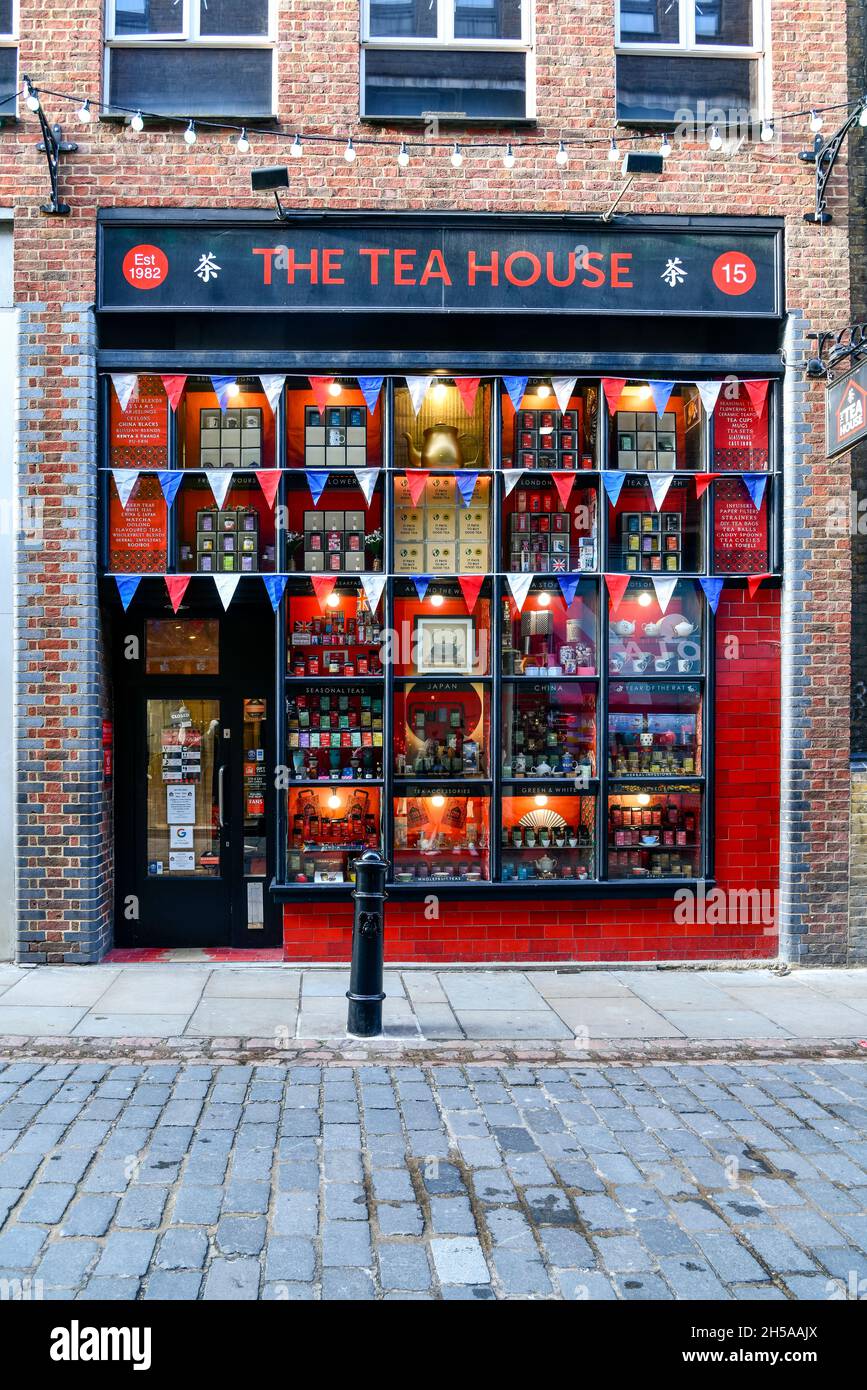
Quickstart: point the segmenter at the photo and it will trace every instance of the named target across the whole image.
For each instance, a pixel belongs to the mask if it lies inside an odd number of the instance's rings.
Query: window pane
[[[394,699],[394,741],[395,775],[463,780],[489,777],[489,753],[490,712],[486,687],[476,683],[413,682],[396,688]]]
[[[210,36],[268,35],[268,0],[201,0],[200,19],[200,34]]]
[[[752,27],[753,0],[695,0],[695,20],[696,42],[702,44],[749,45],[753,42]]]
[[[13,98],[17,87],[17,48],[12,48],[0,49],[0,101],[5,97]],[[15,113],[15,101],[11,99],[0,105],[0,118],[7,117],[13,117]]]
[[[701,630],[702,612],[700,592],[692,582],[678,583],[664,614],[650,580],[633,579],[614,615],[609,612],[609,670],[611,675],[623,676],[642,675],[695,675],[700,673],[702,662]]]
[[[288,793],[288,834],[287,875],[289,882],[319,882],[346,883],[354,880],[354,862],[365,850],[379,848],[381,843],[380,788],[334,785],[291,788]]]
[[[679,43],[679,0],[620,0],[620,42],[625,43]]]
[[[594,877],[594,854],[596,799],[590,795],[575,795],[569,783],[522,790],[520,794],[502,796],[502,881],[581,880]]]
[[[695,682],[626,682],[611,683],[609,693],[609,775],[619,778],[696,776],[702,772],[701,686]]]
[[[521,39],[521,0],[454,0],[454,32],[456,38],[469,38],[478,40],[493,39]]]
[[[365,57],[365,115],[369,117],[422,117],[430,114],[467,119],[523,119],[526,113],[526,54],[520,53],[459,52],[446,49],[440,52],[390,52],[367,50]]]
[[[400,37],[433,38],[437,37],[437,0],[370,0],[370,37]]]
[[[489,800],[472,790],[469,794],[422,784],[406,786],[406,794],[394,799],[394,869],[396,882],[404,883],[416,881],[471,882],[489,879]]]
[[[370,413],[356,378],[342,376],[332,381],[325,410],[320,411],[307,378],[288,378],[285,391],[287,467],[302,469],[382,467],[383,392],[379,397],[375,411]],[[306,285],[312,272],[299,269],[294,283]]]
[[[662,415],[656,413],[649,388],[627,386],[622,393],[609,433],[609,468],[643,472],[700,469],[703,461],[702,444],[703,416],[699,394],[694,386],[676,386]]]
[[[179,0],[115,0],[115,33],[119,36],[144,36],[158,34],[183,34],[183,6]]]
[[[330,677],[381,676],[383,633],[378,619],[372,612],[362,588],[354,580],[342,579],[337,581],[323,608],[316,596],[311,581],[298,581],[293,584],[288,600],[288,630],[287,669],[293,677]],[[382,750],[381,724],[374,717],[382,711],[373,706],[371,723],[362,718],[359,724],[338,724],[338,728],[373,730],[373,738],[369,739],[362,733],[361,746]],[[317,728],[311,707],[309,722],[299,724],[300,730]],[[335,709],[340,713],[344,712],[339,703],[327,706],[329,714]],[[302,741],[293,745],[302,749],[307,745]],[[320,727],[330,727],[330,722],[320,721]]]
[[[570,470],[595,468],[599,393],[598,386],[585,383],[576,386],[567,408],[561,413],[553,395],[550,377],[530,381],[517,412],[505,390],[500,394],[503,420],[503,468]],[[557,275],[571,274],[571,265],[564,262],[556,270]]]
[[[219,619],[174,619],[170,620],[148,620],[146,624],[146,652],[145,667],[147,675],[219,675]]]
[[[622,787],[609,796],[608,817],[609,877],[616,878],[660,877],[667,878],[699,876],[701,865],[701,792],[690,785],[672,784],[655,787],[646,786]]]
[[[673,479],[659,510],[655,505],[649,484],[643,478],[627,476],[615,507],[609,506],[609,568],[630,573],[656,573],[668,575],[699,572],[703,566],[701,539],[702,503],[697,497],[693,480],[680,477]]]
[[[427,585],[423,600],[419,598],[414,582],[398,579],[395,586],[394,616],[395,636],[392,654],[395,676],[466,677],[486,675],[490,671],[491,619],[490,582],[487,578],[471,611],[457,582],[434,579]],[[416,572],[424,575],[424,569],[417,565]],[[397,558],[400,562],[402,547],[398,547]]]
[[[586,785],[588,779],[596,775],[596,688],[573,682],[557,683],[515,682],[504,685],[502,696],[502,775],[507,780],[577,777]]]
[[[163,114],[191,116],[251,116],[272,114],[271,51],[212,48],[202,49],[184,47],[173,49],[112,49],[110,63],[110,102]]]
[[[693,113],[702,99],[708,109],[714,107],[714,115],[707,118],[712,122],[718,112],[717,124],[747,124],[756,105],[755,78],[755,63],[747,59],[714,59],[620,55],[616,58],[617,78],[617,117],[625,121],[671,121],[684,119],[682,112]]]
[[[0,0],[0,33],[7,35],[12,34],[13,18],[13,0]]]
[[[570,604],[566,605],[557,580],[536,578],[521,610],[506,591],[501,596],[503,619],[502,642],[502,665],[504,674],[516,676],[544,676],[550,674],[573,676],[593,675],[596,669],[597,589],[594,581],[580,580]]]
[[[218,700],[182,699],[150,699],[147,703],[147,871],[150,876],[185,874],[219,877],[220,855],[218,804],[220,741],[220,706]]]

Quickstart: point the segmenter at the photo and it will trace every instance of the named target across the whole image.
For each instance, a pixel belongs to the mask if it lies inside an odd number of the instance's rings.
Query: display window
[[[378,849],[381,845],[381,795],[379,787],[332,785],[328,786],[306,785],[290,788],[288,795],[287,848],[287,874],[289,883],[308,884],[345,884],[354,881],[354,860],[367,849]]]
[[[382,442],[382,393],[378,398],[375,410],[371,413],[355,377],[323,377],[324,405],[321,393],[314,393],[307,378],[287,378],[285,393],[286,465],[291,468],[316,470],[379,467],[383,465]]]
[[[627,385],[621,394],[617,409],[610,418],[607,468],[628,471],[646,472],[691,470],[696,471],[705,469],[705,419],[698,390],[693,384],[675,386],[663,413],[657,413],[650,387],[646,385]]]
[[[206,476],[201,474],[185,477],[174,504],[178,539],[178,570],[182,573],[234,574],[273,572],[276,567],[275,515],[252,474],[235,473],[222,507],[217,505]]]
[[[424,597],[420,597],[416,585],[405,580],[395,580],[394,603],[394,624],[391,659],[395,677],[416,676],[488,676],[491,668],[491,580],[486,578],[471,608],[458,581],[434,581],[427,583]]]
[[[394,769],[396,777],[437,778],[456,780],[484,779],[490,777],[490,692],[486,686],[472,682],[410,681],[396,686],[394,694]]]
[[[421,486],[411,473],[399,473],[392,478],[394,509],[394,550],[393,569],[396,574],[485,574],[491,570],[491,479],[486,477],[456,478],[453,473],[441,473],[428,476]]]
[[[147,872],[150,877],[177,876],[217,877],[220,873],[219,808],[219,774],[220,702],[215,699],[148,699],[147,704]]]
[[[383,689],[347,685],[333,686],[326,682],[313,685],[292,684],[287,687],[286,714],[288,757],[288,776],[294,781],[381,781],[383,773]]]
[[[219,619],[189,619],[147,620],[145,626],[145,669],[147,675],[219,675]]]
[[[257,377],[237,377],[229,388],[226,407],[222,409],[210,378],[189,376],[177,409],[178,465],[186,469],[271,469],[277,466],[275,417]]]
[[[459,470],[488,470],[491,466],[490,436],[493,382],[481,381],[472,401],[466,390],[459,389],[453,378],[437,377],[430,385],[420,401],[414,402],[407,386],[398,377],[394,392],[394,466],[399,469]]]
[[[712,567],[715,574],[748,574],[765,573],[771,570],[768,509],[776,486],[776,478],[750,478],[749,483],[740,477],[719,478],[712,486],[713,508],[713,536]],[[758,507],[750,491],[757,487],[761,490],[761,496],[756,493]]]
[[[475,790],[457,788],[441,789],[434,784],[409,784],[394,800],[393,810],[394,832],[394,876],[397,884],[452,883],[470,884],[490,879],[490,801]]]
[[[642,478],[626,478],[615,505],[609,504],[609,570],[631,573],[653,573],[664,575],[699,572],[703,569],[702,528],[702,504],[696,495],[695,485],[690,479],[672,478],[660,507],[656,505],[650,483]]]
[[[503,423],[502,466],[508,469],[567,471],[596,469],[599,402],[599,382],[584,382],[576,388],[565,410],[561,411],[550,379],[529,379],[520,407],[516,410],[507,392],[501,391],[501,407]]]
[[[663,786],[625,786],[610,794],[608,800],[608,876],[616,879],[700,877],[702,868],[702,791],[679,783]]]
[[[593,796],[575,793],[568,784],[550,787],[546,784],[529,787],[519,793],[513,789],[503,796],[501,832],[501,881],[578,881],[596,877],[595,840],[596,801]]]
[[[502,776],[505,781],[575,778],[584,783],[596,776],[596,687],[578,682],[565,683],[523,681],[504,683],[502,694]]]
[[[507,572],[572,573],[598,570],[597,522],[598,518],[597,487],[583,482],[534,475],[521,477],[509,491],[505,493],[502,506],[503,570]]]
[[[383,634],[380,620],[371,610],[362,586],[356,581],[341,579],[321,600],[316,594],[311,581],[293,580],[286,596],[287,675],[292,678],[370,678],[383,676],[382,655]]]
[[[126,410],[122,410],[116,391],[111,391],[109,398],[109,463],[112,468],[165,470],[168,466],[169,452],[169,403],[159,376],[140,375],[137,380],[137,389],[128,402]]]
[[[109,544],[108,567],[110,572],[116,574],[130,574],[165,573],[168,567],[168,509],[157,477],[143,474],[136,482],[131,495],[123,507],[114,478],[109,479]]]
[[[609,675],[615,676],[652,675],[656,676],[697,675],[703,672],[702,622],[704,609],[700,589],[694,581],[678,581],[664,612],[650,580],[631,580],[621,601],[613,614],[609,600]]]
[[[713,417],[712,470],[720,472],[764,471],[770,468],[770,392],[766,395],[761,411],[757,412],[747,391],[741,383],[726,382],[717,401]]]
[[[608,768],[610,776],[618,778],[695,776],[702,773],[702,686],[696,682],[673,682],[611,681],[608,692]]]
[[[501,594],[502,618],[501,650],[503,675],[533,678],[546,675],[589,676],[597,672],[598,588],[596,580],[581,580],[576,583],[572,600],[567,604],[557,579],[537,578],[532,581],[528,595],[520,608],[505,585]]]
[[[315,499],[305,474],[286,474],[285,513],[287,519],[286,544],[286,571],[314,574],[344,574],[377,572],[383,569],[382,482],[377,483],[369,503],[353,472],[345,471],[329,477],[326,484]]]

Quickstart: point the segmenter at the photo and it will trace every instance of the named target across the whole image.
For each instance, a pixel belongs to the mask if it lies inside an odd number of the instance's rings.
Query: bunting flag
[[[468,611],[472,614],[485,578],[483,575],[459,576],[458,580]]]
[[[167,508],[171,508],[183,479],[183,473],[179,471],[166,471],[158,471],[157,476]]]
[[[122,412],[125,412],[130,401],[137,392],[138,378],[136,373],[111,373],[110,378]]]
[[[259,379],[272,413],[276,412],[276,408],[286,380],[286,374],[260,374]]]
[[[571,575],[558,576],[558,581],[563,599],[568,608],[574,600],[580,580],[579,576]]]
[[[324,414],[325,409],[328,401],[329,392],[329,388],[333,383],[334,377],[309,376],[308,379],[314,399],[320,414]]]
[[[308,487],[315,507],[317,506],[323,491],[329,480],[329,474],[327,470],[305,470]]]
[[[551,382],[561,413],[567,411],[577,380],[577,376],[571,377],[552,377]]]
[[[256,477],[262,492],[270,509],[273,509],[282,473],[282,469],[267,469],[263,470],[256,470]]]
[[[751,499],[756,510],[760,510],[767,483],[767,474],[755,473],[757,474],[741,474],[741,478],[749,493]]]
[[[141,580],[142,575],[116,575],[115,580],[124,612],[126,612],[133,598]]]
[[[723,384],[723,380],[713,380],[711,381],[697,381],[695,384],[699,393],[705,413],[709,418],[713,413]]]
[[[697,473],[694,478],[695,483],[696,499],[700,498],[709,486],[711,482],[720,476],[717,472],[710,472],[706,473]]]
[[[506,575],[513,600],[519,612],[523,610],[534,576],[530,574],[520,573],[514,574],[510,573]]]
[[[426,394],[433,380],[433,376],[406,376],[405,380],[409,392],[414,413],[417,416],[421,408]]]
[[[423,601],[425,597],[428,588],[431,581],[430,576],[424,575],[414,576],[413,581],[418,595],[419,601]]]
[[[361,576],[361,581],[371,612],[375,613],[380,602],[386,581],[385,575],[370,574]]]
[[[620,494],[625,481],[625,472],[610,470],[606,470],[602,472],[602,477],[606,493],[612,506],[616,506]]]
[[[381,390],[385,378],[381,376],[361,376],[357,378],[359,388],[365,400],[370,415],[375,415]]]
[[[235,376],[219,376],[211,375],[211,380],[214,391],[217,396],[221,410],[225,411],[229,406],[230,395],[229,390],[230,387],[237,384]]]
[[[462,402],[465,412],[469,415],[473,415],[477,393],[479,389],[481,379],[477,377],[456,377],[455,385]]]
[[[550,474],[553,481],[559,497],[562,508],[567,509],[568,503],[575,481],[576,473],[568,471],[555,471]]]
[[[321,609],[325,611],[327,601],[334,589],[336,584],[336,578],[326,575],[312,575],[311,580],[317,600]]]
[[[699,582],[704,593],[708,604],[712,613],[715,614],[717,610],[724,584],[723,578],[702,578]]]
[[[763,581],[767,578],[771,577],[769,573],[754,575],[747,578],[747,588],[750,599],[754,599]]]
[[[379,468],[354,469],[355,476],[364,495],[366,504],[369,508],[372,498],[374,489],[380,472]]]
[[[523,470],[519,470],[505,469],[503,474],[505,485],[505,496],[508,496],[514,488],[522,475]]]
[[[164,388],[172,411],[175,412],[182,395],[187,377],[184,373],[183,375],[161,375],[161,380]]]
[[[610,612],[613,617],[616,613],[622,601],[629,583],[630,576],[623,574],[611,574],[605,573],[604,578],[609,594]]]
[[[652,395],[658,417],[665,413],[675,384],[674,381],[649,381],[648,386]]]
[[[742,379],[741,384],[752,402],[755,414],[761,416],[765,403],[769,384],[769,380],[746,380]]]
[[[112,474],[122,508],[125,509],[139,477],[139,469],[112,469]]]
[[[503,381],[510,399],[516,413],[519,409],[527,387],[528,377],[524,376],[504,376]]]
[[[278,609],[287,585],[287,576],[280,574],[268,574],[262,576],[271,605],[274,612]]]
[[[606,377],[602,379],[602,385],[609,411],[612,414],[616,412],[621,395],[626,383],[626,379],[622,379]]]
[[[214,575],[214,580],[224,611],[228,609],[241,578],[240,574]]]
[[[406,474],[406,478],[408,489],[413,506],[417,506],[423,494],[427,482],[430,475],[429,470],[411,470]]]
[[[174,613],[177,614],[179,608],[190,581],[191,575],[165,576],[165,582],[170,602]]]
[[[232,484],[234,469],[208,469],[205,475],[217,505],[220,510],[224,507],[229,490]]]
[[[656,512],[660,511],[668,491],[673,481],[673,475],[668,473],[649,473],[647,477]]]
[[[460,472],[456,473],[456,479],[459,496],[464,506],[468,507],[471,503],[478,479],[478,472],[471,471],[469,472]]]
[[[665,614],[673,596],[678,580],[673,578],[653,576],[652,581],[656,597],[661,613]]]

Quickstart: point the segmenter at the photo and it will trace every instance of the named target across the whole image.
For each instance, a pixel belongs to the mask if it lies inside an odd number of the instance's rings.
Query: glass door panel
[[[147,876],[168,876],[219,877],[221,872],[220,831],[223,817],[221,805],[223,770],[218,756],[221,725],[220,702],[215,699],[178,699],[147,699]]]

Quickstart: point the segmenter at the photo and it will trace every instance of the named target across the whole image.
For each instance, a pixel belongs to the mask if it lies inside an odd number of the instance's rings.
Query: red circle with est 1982
[[[125,256],[122,265],[123,275],[129,284],[138,290],[150,290],[163,284],[168,274],[168,259],[161,249],[153,245],[141,244],[130,249]]]
[[[749,292],[756,283],[757,275],[756,266],[750,257],[743,252],[731,251],[718,256],[712,267],[712,278],[717,288],[724,293],[737,296]]]

